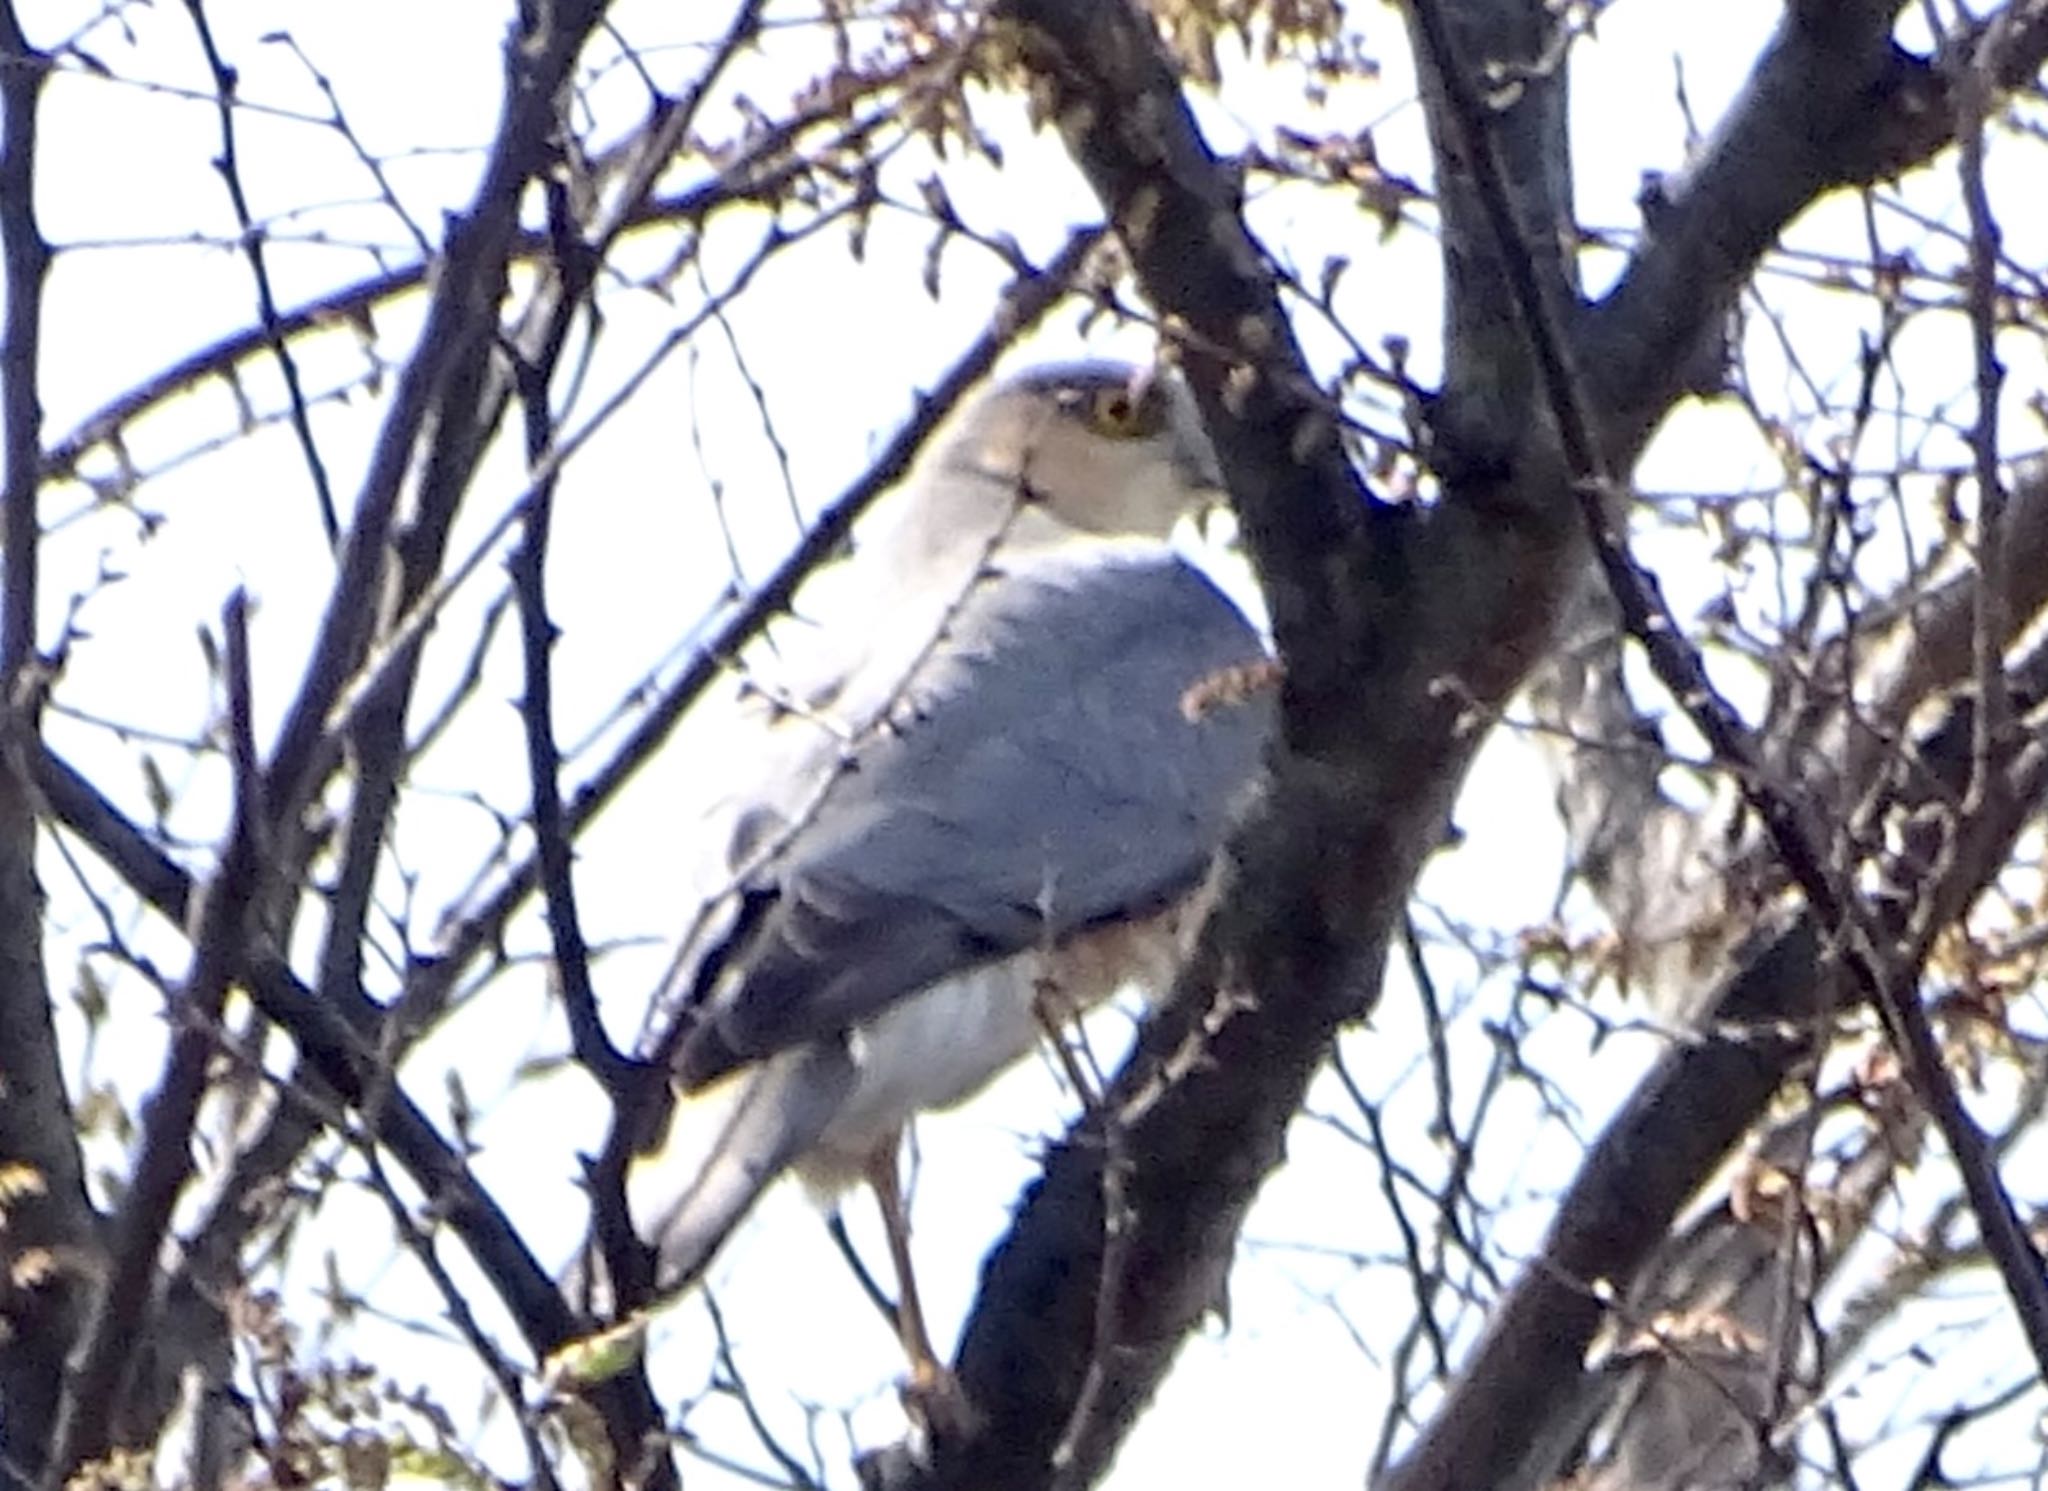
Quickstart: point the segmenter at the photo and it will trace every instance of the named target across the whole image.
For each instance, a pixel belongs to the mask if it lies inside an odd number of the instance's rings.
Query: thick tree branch
[[[52,257],[34,211],[38,108],[49,61],[28,44],[11,4],[0,5],[0,181],[0,270],[6,278],[6,323],[0,330],[0,372],[4,372],[4,398],[0,401],[0,456],[5,456],[4,489],[0,493],[0,549],[4,551],[4,594],[0,594],[0,679],[5,679],[7,707],[12,707],[34,661],[40,543],[37,464],[32,454],[38,446],[42,416],[40,387],[43,290]]]
[[[1869,999],[1883,1020],[1908,1077],[1949,1146],[2036,1359],[2048,1373],[2048,1285],[2040,1258],[2001,1183],[1983,1136],[1960,1099],[1916,992],[1920,963],[1943,922],[1929,919],[1925,903],[1913,925],[1894,936],[1869,915],[1854,887],[1837,876],[1823,822],[1796,790],[1777,780],[1752,734],[1707,677],[1703,658],[1678,627],[1654,575],[1637,563],[1611,513],[1612,479],[1595,440],[1592,422],[1556,327],[1538,296],[1517,285],[1523,317],[1536,348],[1546,396],[1559,428],[1596,557],[1621,610],[1626,629],[1647,652],[1652,670],[1707,741],[1718,764],[1727,770],[1830,940],[1861,996]],[[1496,219],[1505,252],[1512,253],[1515,226],[1503,216]],[[1475,136],[1487,126],[1475,110],[1470,120]],[[2002,779],[2008,760],[1993,763]]]
[[[1148,296],[1175,337],[1214,438],[1272,611],[1287,675],[1269,788],[1232,845],[1202,946],[1103,1101],[1057,1150],[987,1269],[956,1369],[982,1420],[963,1443],[940,1443],[929,1467],[886,1455],[868,1466],[875,1481],[964,1487],[1085,1486],[1098,1476],[1221,1284],[1246,1207],[1281,1157],[1285,1130],[1342,1022],[1370,1008],[1388,936],[1487,721],[1541,651],[1577,547],[1571,516],[1520,500],[1498,470],[1428,515],[1366,502],[1335,441],[1335,426],[1291,339],[1262,256],[1239,221],[1231,178],[1202,144],[1147,18],[1126,4],[1018,3],[1002,6],[1041,101],[1108,209]]]
[[[1380,1483],[1376,1491],[1434,1491],[1503,1485],[1530,1445],[1553,1422],[1576,1388],[1586,1351],[1610,1303],[1597,1286],[1624,1289],[1663,1239],[1679,1209],[1738,1141],[1796,1061],[1811,1049],[1813,1019],[1826,1011],[1833,994],[1812,928],[1803,922],[1784,932],[1764,935],[1708,1013],[1710,1038],[1673,1047],[1639,1086],[1586,1157],[1557,1211],[1543,1246],[1506,1296],[1490,1310],[1487,1333],[1414,1446]]]
[[[1101,1107],[1058,1151],[990,1266],[958,1360],[959,1377],[988,1420],[966,1445],[942,1446],[924,1485],[1085,1484],[1098,1473],[1227,1266],[1229,1243],[1258,1180],[1278,1158],[1284,1122],[1336,1025],[1370,985],[1387,929],[1489,713],[1540,652],[1580,554],[1561,482],[1598,475],[1603,455],[1625,465],[1681,386],[1669,377],[1621,441],[1600,438],[1621,426],[1593,391],[1572,411],[1574,328],[1539,286],[1516,307],[1544,369],[1552,426],[1572,460],[1527,447],[1506,467],[1446,471],[1448,499],[1425,518],[1365,508],[1327,528],[1317,514],[1351,488],[1348,477],[1313,487],[1315,440],[1273,406],[1253,421],[1230,374],[1257,392],[1302,387],[1299,368],[1265,375],[1291,345],[1264,320],[1266,276],[1228,212],[1228,185],[1196,140],[1145,22],[1121,6],[1006,5],[1040,96],[1126,238],[1143,287],[1173,328],[1186,328],[1187,360],[1270,593],[1288,680],[1271,788],[1234,847],[1219,911],[1166,1013],[1150,1026]],[[1490,214],[1501,264],[1525,262],[1513,210]],[[1285,851],[1288,841],[1317,844],[1314,874]],[[1749,1055],[1760,1103],[1778,1074]],[[877,1479],[918,1481],[900,1462],[871,1466]]]
[[[1547,437],[1527,416],[1537,394],[1536,371],[1518,307],[1534,294],[1562,324],[1576,311],[1576,267],[1568,252],[1575,246],[1566,127],[1567,79],[1563,21],[1550,8],[1517,0],[1464,0],[1454,5],[1406,4],[1437,178],[1445,290],[1444,388],[1429,410],[1433,460],[1441,477],[1453,481],[1497,473],[1523,461],[1530,446]],[[1504,257],[1495,219],[1515,223],[1520,256]],[[1438,60],[1454,35],[1464,71],[1448,73]],[[1489,128],[1475,136],[1463,121],[1474,112],[1484,112]],[[1543,501],[1541,483],[1523,489]]]
[[[40,531],[38,505],[43,293],[51,256],[35,214],[38,109],[49,60],[29,45],[11,0],[0,0],[0,275],[4,275],[5,322],[0,327],[0,1175],[0,1334],[0,1425],[4,1425],[5,1454],[0,1456],[0,1487],[33,1485],[57,1413],[66,1355],[74,1335],[98,1241],[57,1045],[43,952],[43,903],[34,868],[38,835],[28,771],[39,744],[43,671],[36,649]]]
[[[1691,1491],[1704,1485],[1774,1485],[1791,1466],[1782,1432],[1815,1406],[1817,1357],[1841,1364],[1840,1339],[1818,1340],[1812,1305],[1916,1154],[1909,1096],[1902,1089],[1811,1091],[1809,1067],[1791,1076],[1802,1101],[1746,1144],[1725,1197],[1670,1236],[1641,1270],[1636,1285],[1615,1308],[1575,1402],[1519,1478],[1519,1485],[1548,1488],[1570,1473],[1586,1491]],[[1853,1140],[1831,1140],[1832,1183],[1818,1194],[1780,1181],[1817,1178],[1816,1132],[1825,1117],[1855,1127]]]
[[[1633,451],[1695,375],[1702,345],[1711,346],[1761,257],[1796,216],[1827,189],[1875,182],[1924,162],[1953,139],[1956,116],[1941,69],[1894,46],[1890,31],[1901,0],[1809,0],[1787,6],[1778,31],[1698,160],[1662,188],[1646,221],[1644,237],[1619,282],[1589,314],[1580,359],[1605,416],[1603,433],[1611,452]],[[2048,56],[2048,4],[2023,0],[2006,8],[1982,66],[2001,92],[2031,78]]]

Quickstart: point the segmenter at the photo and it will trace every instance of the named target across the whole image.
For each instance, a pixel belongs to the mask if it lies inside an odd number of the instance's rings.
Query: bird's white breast
[[[940,981],[899,1002],[852,1032],[851,1047],[859,1073],[854,1090],[814,1146],[794,1167],[806,1184],[819,1191],[837,1191],[854,1182],[877,1151],[890,1150],[915,1113],[963,1103],[1032,1049],[1050,1024],[1086,1012],[1129,984],[1154,997],[1165,994],[1184,952],[1184,933],[1200,921],[1185,904],[1152,917],[1082,934],[1054,948],[1028,951]]]

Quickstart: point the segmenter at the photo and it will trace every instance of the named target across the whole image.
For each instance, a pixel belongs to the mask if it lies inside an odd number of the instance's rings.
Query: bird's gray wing
[[[716,987],[703,987],[678,1067],[686,1085],[701,1085],[744,1063],[845,1030],[949,974],[1105,923],[1147,915],[1174,903],[1198,881],[1222,835],[1235,799],[1258,765],[1271,708],[1263,694],[1206,710],[1188,708],[1190,689],[1264,656],[1256,631],[1207,578],[1163,546],[1038,555],[977,584],[883,725],[867,735],[812,814],[757,877],[729,943],[711,959]]]

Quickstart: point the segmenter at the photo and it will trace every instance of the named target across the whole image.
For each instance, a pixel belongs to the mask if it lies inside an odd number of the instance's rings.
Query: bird
[[[656,1291],[670,1297],[695,1283],[763,1191],[787,1170],[827,1196],[865,1179],[878,1199],[898,1287],[897,1317],[916,1389],[945,1380],[916,1292],[898,1167],[904,1134],[915,1115],[960,1104],[1037,1046],[1051,1019],[1081,1013],[1127,985],[1162,994],[1189,946],[1212,862],[1260,765],[1273,711],[1260,690],[1212,688],[1267,659],[1259,629],[1171,540],[1177,524],[1222,500],[1217,463],[1186,385],[1168,369],[1092,361],[1034,367],[972,395],[856,533],[852,553],[815,582],[824,621],[796,620],[749,658],[725,701],[721,758],[742,768],[705,815],[701,841],[715,892],[680,954],[665,1054],[681,1093],[727,1090],[725,1119],[700,1170],[635,1225],[654,1252]]]

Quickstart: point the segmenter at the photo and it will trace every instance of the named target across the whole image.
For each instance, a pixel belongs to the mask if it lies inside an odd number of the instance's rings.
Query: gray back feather
[[[814,809],[751,880],[749,912],[708,962],[718,977],[700,983],[680,1070],[696,1086],[748,1061],[844,1030],[944,976],[1102,924],[1160,911],[1194,886],[1221,840],[1234,802],[1257,768],[1272,706],[1264,695],[1200,712],[1184,709],[1187,692],[1219,672],[1263,657],[1257,633],[1211,582],[1162,544],[1059,549],[1013,563],[976,584],[881,726],[862,739]]]

